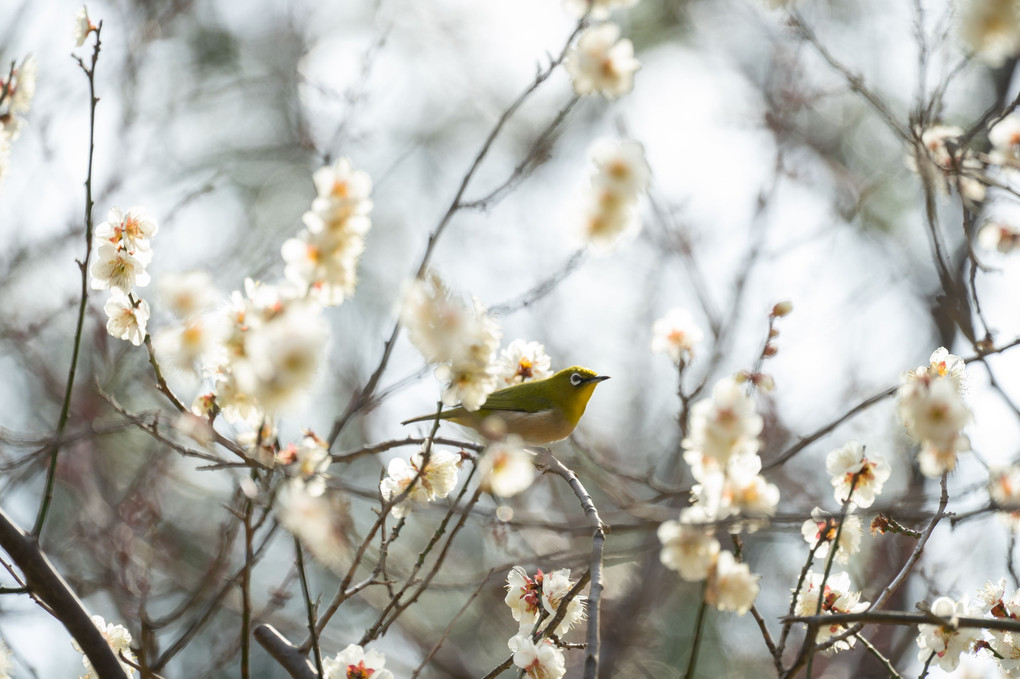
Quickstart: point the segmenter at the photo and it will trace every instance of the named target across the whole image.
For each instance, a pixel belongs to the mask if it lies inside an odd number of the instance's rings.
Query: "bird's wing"
[[[499,390],[490,394],[482,406],[482,410],[512,411],[525,412],[538,412],[555,408],[555,404],[545,393],[545,386],[537,382],[527,382],[516,385]]]

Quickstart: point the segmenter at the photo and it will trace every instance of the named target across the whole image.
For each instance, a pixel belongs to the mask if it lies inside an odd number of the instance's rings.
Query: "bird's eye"
[[[578,373],[573,373],[570,378],[570,383],[574,386],[579,386],[582,381],[582,376]]]

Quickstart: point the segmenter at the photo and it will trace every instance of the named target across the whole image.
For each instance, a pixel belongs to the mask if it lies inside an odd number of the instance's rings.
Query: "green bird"
[[[478,410],[471,412],[460,406],[443,411],[438,417],[480,432],[488,419],[494,417],[502,421],[506,433],[519,435],[527,445],[541,445],[564,439],[574,430],[583,414],[596,386],[610,377],[600,375],[589,369],[574,365],[545,379],[524,382],[493,392]],[[436,414],[426,414],[406,420],[402,424],[435,420]]]

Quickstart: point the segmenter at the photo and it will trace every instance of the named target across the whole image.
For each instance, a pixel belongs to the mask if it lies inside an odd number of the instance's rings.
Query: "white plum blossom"
[[[515,339],[501,351],[496,363],[497,378],[501,386],[510,386],[527,381],[544,379],[552,375],[551,364],[551,359],[545,352],[544,345],[534,341],[528,342],[522,339]]]
[[[999,517],[1012,527],[1020,526],[1020,466],[1016,465],[1005,467],[995,467],[989,470],[989,478],[988,487],[990,496],[996,507],[1007,510],[999,513]]]
[[[651,172],[645,157],[643,146],[638,142],[626,139],[600,139],[592,144],[589,154],[594,170],[590,179],[590,185],[582,201],[581,238],[598,252],[607,252],[627,237],[635,235],[641,229],[636,209],[639,196],[647,190]]]
[[[168,364],[182,371],[194,370],[195,365],[205,362],[217,362],[223,360],[222,343],[228,331],[222,316],[206,314],[194,316],[178,324],[164,328],[156,333],[153,338],[154,349],[162,364]]]
[[[149,241],[158,231],[158,226],[156,222],[147,216],[143,208],[139,207],[131,207],[126,212],[115,206],[108,211],[107,220],[97,225],[94,236],[97,242],[104,243],[109,243],[122,249],[130,251],[151,249]]]
[[[732,456],[755,455],[760,445],[758,437],[763,427],[763,419],[757,414],[754,402],[733,378],[724,378],[714,385],[711,398],[702,400],[691,407],[689,435],[682,443],[685,450],[684,457],[698,480],[702,471],[723,470]]]
[[[575,93],[579,95],[600,94],[609,99],[614,99],[632,91],[634,73],[641,67],[640,62],[634,58],[633,44],[627,39],[620,39],[620,28],[611,21],[588,27],[579,37],[576,44],[568,50],[564,66],[571,78]]]
[[[535,643],[527,632],[522,632],[512,637],[508,642],[508,646],[513,653],[513,662],[515,666],[524,670],[524,676],[530,679],[561,679],[565,674],[565,660],[562,652],[548,639],[543,639]]]
[[[836,501],[841,503],[851,496],[852,485],[852,502],[863,508],[870,507],[881,492],[884,484],[891,475],[891,468],[882,457],[873,455],[866,457],[864,447],[860,442],[850,441],[841,448],[831,451],[826,458],[826,468],[830,475]]]
[[[406,497],[392,507],[391,514],[397,518],[402,518],[411,512],[412,502],[423,504],[447,497],[456,485],[460,458],[458,454],[443,450],[433,448],[423,471],[424,451],[420,451],[414,454],[409,461],[402,458],[395,458],[389,462],[387,469],[388,474],[380,483],[380,492],[383,500],[388,502],[394,499],[410,488]]]
[[[1007,163],[1020,160],[1020,114],[1013,112],[998,121],[989,128],[988,139],[992,147],[991,155],[993,160],[998,163]]]
[[[164,307],[168,309],[181,320],[187,320],[213,308],[221,298],[208,272],[199,270],[187,272],[168,272],[161,275],[157,281],[157,290]]]
[[[120,625],[106,622],[102,616],[93,615],[91,619],[118,658],[121,656],[135,663],[136,659],[131,649],[132,636],[126,628]],[[88,657],[80,647],[76,641],[72,640],[72,644],[76,651],[83,654],[82,662],[87,672],[80,679],[100,679]],[[121,660],[121,666],[128,677],[135,677],[134,667]]]
[[[978,246],[988,250],[994,250],[1007,255],[1020,247],[1020,228],[1010,223],[998,220],[989,220],[980,227],[977,236]]]
[[[332,461],[328,448],[328,444],[309,430],[298,444],[290,443],[277,454],[277,460],[284,465],[292,466],[296,477],[306,484],[308,493],[313,496],[321,495],[325,489],[325,480],[328,476],[327,471]]]
[[[108,333],[114,337],[131,342],[135,346],[141,345],[146,335],[146,326],[150,316],[150,308],[145,300],[139,299],[134,302],[126,295],[117,288],[111,288],[112,295],[104,305],[104,310],[108,318],[106,326]]]
[[[971,412],[962,399],[966,386],[966,375],[964,362],[942,347],[932,354],[929,364],[904,374],[897,392],[897,412],[908,434],[922,446],[918,459],[925,476],[937,477],[955,467],[957,454],[970,449],[969,439],[961,431],[972,419]]]
[[[656,353],[664,353],[675,363],[680,363],[685,361],[693,355],[694,348],[704,340],[704,334],[700,327],[696,324],[692,315],[689,310],[675,306],[667,312],[664,316],[655,321],[652,331],[651,352]]]
[[[348,158],[342,158],[332,165],[322,167],[313,174],[313,181],[317,194],[309,210],[301,217],[305,227],[296,237],[286,240],[281,249],[281,254],[286,263],[284,276],[304,294],[325,306],[336,306],[354,295],[357,282],[357,268],[360,256],[365,249],[364,238],[372,226],[368,216],[373,206],[370,196],[372,183],[366,172],[354,170]]]
[[[813,556],[824,559],[828,554],[831,545],[839,532],[839,540],[835,560],[840,563],[846,564],[851,556],[859,550],[863,532],[863,525],[860,517],[852,514],[846,516],[843,522],[842,529],[839,531],[839,519],[831,516],[820,508],[816,507],[812,510],[811,519],[807,520],[802,524],[801,533],[806,542],[813,547],[818,546]]]
[[[76,47],[82,47],[90,32],[94,31],[97,27],[91,20],[89,16],[87,6],[83,4],[74,17],[72,35]]]
[[[102,241],[97,249],[90,269],[91,279],[91,287],[98,290],[117,288],[128,295],[134,286],[145,287],[150,281],[150,277],[144,268],[150,263],[152,255],[150,250],[125,250],[107,241]]]
[[[603,138],[593,142],[588,152],[589,158],[596,171],[594,182],[618,195],[625,196],[635,196],[647,192],[651,179],[651,169],[646,159],[643,145],[635,140]]]
[[[720,551],[720,544],[713,534],[711,529],[674,520],[667,520],[658,527],[657,534],[662,546],[660,553],[660,560],[665,567],[678,572],[685,581],[696,582],[706,579]]]
[[[710,572],[705,593],[705,601],[723,611],[732,611],[740,615],[745,614],[753,604],[760,590],[759,581],[761,576],[751,574],[747,564],[738,562],[731,552],[723,551],[718,554],[715,566]]]
[[[499,385],[496,358],[501,332],[497,323],[489,317],[484,306],[476,299],[470,306],[452,296],[439,277],[433,274],[412,283],[406,295],[401,314],[401,321],[407,327],[410,338],[429,363],[439,363],[436,373],[436,378],[445,383],[442,393],[442,401],[448,405],[462,404],[469,411],[477,410]]]
[[[564,597],[575,584],[569,579],[569,570],[565,569],[544,573],[539,568],[534,578],[528,576],[527,572],[522,566],[515,566],[507,575],[507,594],[504,600],[510,609],[522,632],[530,632],[544,611],[548,616],[547,621],[551,621]],[[572,598],[567,607],[566,614],[554,632],[561,637],[584,618],[584,607],[585,597],[579,595]]]
[[[968,0],[960,4],[962,8],[959,14],[959,29],[962,40],[976,55],[991,66],[999,66],[1008,58],[1017,54],[1020,49],[1020,8],[1014,0]]]
[[[323,679],[393,679],[393,674],[385,668],[385,656],[377,650],[365,650],[359,645],[351,644],[332,658],[322,658]]]
[[[318,371],[327,342],[327,328],[319,306],[295,300],[285,305],[283,310],[266,318],[260,323],[251,325],[244,333],[244,355],[232,363],[240,388],[255,398],[263,410],[271,413],[292,403],[313,381]]]
[[[953,672],[959,664],[961,655],[972,651],[981,634],[980,630],[973,628],[956,628],[946,625],[922,624],[918,626],[917,644],[919,648],[918,658],[921,663],[926,663],[931,657],[931,664],[947,672]],[[940,597],[931,604],[931,614],[949,620],[958,617],[979,617],[979,611],[961,602],[957,602],[948,597]]]
[[[981,608],[982,612],[998,619],[1016,620],[1020,615],[1020,591],[1016,591],[1010,596],[1006,597],[1006,581],[1003,577],[998,584],[987,582],[978,595],[983,604]],[[1010,676],[1016,676],[1020,670],[1020,636],[1010,631],[987,629],[987,643],[996,655],[996,661],[1003,672]]]
[[[638,0],[564,0],[564,4],[569,11],[579,18],[590,12],[591,18],[598,20],[604,19],[608,16],[610,11],[616,8],[627,8],[637,4]]]
[[[830,573],[821,592],[821,602],[819,614],[819,596],[824,573],[816,573],[809,571],[798,594],[795,606],[795,615],[804,617],[813,616],[817,614],[826,615],[856,613],[867,610],[871,603],[860,600],[860,593],[853,590],[849,574],[845,572]],[[833,637],[841,634],[848,628],[844,623],[818,627],[816,643],[821,644]],[[832,647],[834,651],[847,650],[854,646],[857,637],[851,636],[836,643]]]
[[[478,472],[481,478],[481,487],[498,497],[509,498],[522,492],[531,486],[537,474],[533,460],[533,455],[526,450],[520,437],[516,435],[509,435],[504,439],[489,444],[480,458],[478,465]]]
[[[907,165],[921,176],[925,182],[942,193],[948,193],[950,187],[955,187],[969,205],[979,203],[984,200],[986,193],[985,183],[979,178],[983,170],[983,165],[969,149],[959,150],[955,145],[958,139],[964,135],[962,128],[954,126],[934,125],[915,131],[917,138],[913,144],[907,157]]]

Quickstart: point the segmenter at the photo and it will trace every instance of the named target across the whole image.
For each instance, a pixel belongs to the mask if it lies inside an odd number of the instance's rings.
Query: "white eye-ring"
[[[582,381],[582,376],[578,373],[573,373],[570,378],[570,383],[574,386],[579,386]]]

